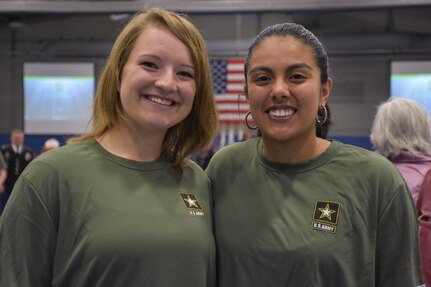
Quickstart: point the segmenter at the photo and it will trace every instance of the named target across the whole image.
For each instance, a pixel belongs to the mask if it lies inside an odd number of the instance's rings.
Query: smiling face
[[[120,97],[125,117],[129,122],[140,130],[165,134],[167,129],[183,121],[191,111],[196,91],[194,76],[195,71],[191,55],[187,47],[168,30],[148,25],[139,35],[124,67],[121,78]]]
[[[315,137],[316,131],[315,127],[316,115],[319,107],[325,105],[331,88],[331,80],[322,85],[320,79],[320,70],[316,63],[312,47],[291,36],[272,36],[263,40],[254,50],[251,56],[247,72],[247,85],[245,89],[245,93],[249,102],[252,117],[262,134],[263,139],[267,141],[284,142],[296,139],[303,142]]]

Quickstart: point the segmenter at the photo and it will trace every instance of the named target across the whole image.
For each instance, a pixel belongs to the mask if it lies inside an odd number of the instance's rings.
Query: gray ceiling
[[[59,13],[63,12],[72,13],[103,13],[126,12],[133,12],[151,6],[161,6],[171,10],[189,13],[235,13],[258,12],[287,11],[324,10],[354,9],[392,7],[402,7],[426,5],[430,4],[430,0],[299,0],[283,0],[279,1],[263,0],[179,0],[164,1],[162,0],[144,1],[86,1],[52,0],[48,1],[18,0],[6,1],[0,0],[0,11],[5,12],[42,12]]]
[[[252,38],[266,26],[283,21],[293,21],[304,25],[315,33],[326,46],[329,54],[341,55],[387,54],[418,55],[431,55],[431,0],[307,0],[295,1],[291,0],[277,1],[228,1],[224,0],[212,1],[194,0],[182,1],[5,1],[0,0],[0,57],[20,56],[33,57],[103,57],[107,55],[116,34],[131,16],[140,9],[155,6],[161,6],[171,10],[187,13],[202,32],[207,42],[211,56],[224,56],[243,55]]]

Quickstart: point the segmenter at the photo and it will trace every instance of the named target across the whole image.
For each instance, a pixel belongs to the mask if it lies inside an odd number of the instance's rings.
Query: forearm
[[[7,173],[5,169],[1,169],[3,170],[0,170],[0,193],[4,192],[4,183],[6,179],[7,175]]]

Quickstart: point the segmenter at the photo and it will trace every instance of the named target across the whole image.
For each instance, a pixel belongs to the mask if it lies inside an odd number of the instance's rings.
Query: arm
[[[22,176],[16,183],[14,190],[9,201],[10,208],[6,209],[1,218],[0,223],[0,286],[18,287],[34,287],[51,286],[51,281],[52,267],[56,243],[56,230],[51,218],[48,214],[46,208],[34,189],[32,184],[28,182],[26,178]]]
[[[4,192],[4,183],[6,179],[7,175],[6,164],[4,161],[2,152],[0,152],[0,194]]]
[[[0,169],[0,194],[4,192],[4,183],[6,179],[7,175],[7,173],[6,169]]]
[[[412,287],[423,286],[422,279],[419,248],[418,241],[418,229],[416,212],[415,207],[407,186],[404,184],[400,186],[387,206],[383,206],[378,225],[376,248],[376,286],[383,287],[408,286]]]

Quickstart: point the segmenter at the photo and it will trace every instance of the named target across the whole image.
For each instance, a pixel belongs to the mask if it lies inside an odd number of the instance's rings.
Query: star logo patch
[[[327,232],[332,233],[336,233],[336,232],[340,210],[340,204],[335,202],[325,201],[316,201],[311,226],[313,229]]]
[[[179,194],[185,207],[190,215],[194,216],[198,216],[202,217],[206,215],[203,209],[197,199],[196,195],[189,193],[187,193],[179,192]]]

